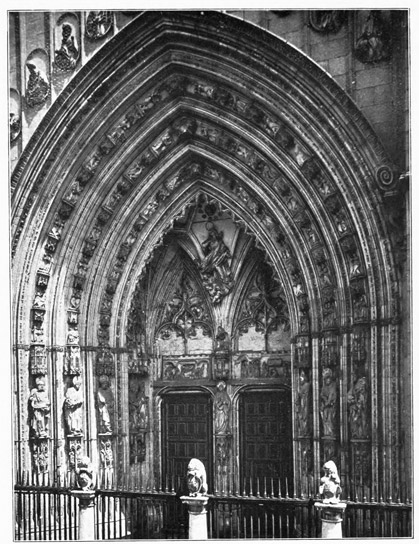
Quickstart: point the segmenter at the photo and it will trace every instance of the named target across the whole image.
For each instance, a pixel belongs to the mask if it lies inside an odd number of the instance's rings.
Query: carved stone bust
[[[320,479],[321,484],[319,490],[320,496],[323,503],[336,504],[340,502],[340,495],[342,490],[340,484],[340,479],[338,475],[336,464],[332,461],[327,461],[323,466],[324,476]]]
[[[187,475],[189,494],[191,496],[199,496],[206,495],[208,490],[206,472],[205,468],[202,462],[198,459],[192,458],[188,465],[188,470]]]

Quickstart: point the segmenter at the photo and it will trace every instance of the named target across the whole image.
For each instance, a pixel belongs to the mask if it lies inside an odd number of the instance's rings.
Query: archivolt
[[[96,344],[95,332],[102,322],[111,323],[102,315],[122,316],[128,309],[136,278],[174,217],[202,190],[218,200],[253,234],[268,255],[286,289],[294,333],[301,332],[301,318],[310,306],[312,333],[326,327],[331,305],[338,317],[335,326],[350,325],[355,319],[352,305],[364,295],[372,312],[365,319],[390,317],[391,251],[378,241],[387,239],[378,189],[392,185],[392,174],[378,141],[351,101],[320,68],[286,43],[252,27],[252,41],[248,39],[249,25],[220,14],[146,12],[137,18],[85,66],[59,97],[23,154],[12,180],[14,191],[12,205],[15,291],[13,315],[19,315],[16,342],[28,342],[31,309],[38,290],[44,297],[48,309],[44,332],[46,342],[65,343],[67,309],[79,314],[78,321],[85,343]],[[299,284],[308,297],[300,299],[295,288]],[[102,311],[104,305],[113,312]]]

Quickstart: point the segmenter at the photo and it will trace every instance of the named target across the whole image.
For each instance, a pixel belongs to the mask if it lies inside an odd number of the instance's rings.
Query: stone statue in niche
[[[387,59],[390,54],[390,39],[386,24],[380,10],[371,10],[365,23],[362,29],[362,33],[356,42],[355,51],[356,56],[362,63],[372,63],[381,61]]]
[[[86,22],[86,34],[89,39],[96,40],[100,39],[108,33],[112,26],[112,12],[108,11],[90,11],[87,17]]]
[[[112,390],[110,388],[110,378],[105,373],[99,377],[99,388],[97,392],[96,400],[99,417],[98,422],[98,429],[100,433],[105,433],[107,434],[112,433],[114,402],[114,398]]]
[[[323,503],[336,504],[340,502],[340,497],[342,490],[340,484],[340,480],[337,469],[336,464],[332,461],[327,461],[323,466],[324,476],[320,479],[321,484],[319,490],[320,497]]]
[[[148,426],[148,404],[144,392],[144,383],[135,377],[130,377],[129,384],[129,426],[130,432],[137,432],[146,429]]]
[[[62,40],[60,49],[55,51],[55,66],[60,70],[65,72],[74,70],[76,66],[79,55],[79,50],[75,38],[72,34],[72,26],[65,22],[62,26]]]
[[[45,75],[41,74],[41,72],[36,65],[31,62],[27,62],[26,65],[29,71],[29,77],[27,81],[26,94],[26,101],[28,106],[31,107],[44,104],[48,98],[50,93],[49,84],[47,80]]]
[[[36,388],[32,389],[29,396],[30,418],[30,427],[32,435],[36,438],[43,438],[48,437],[49,427],[50,410],[51,404],[45,386],[45,376],[38,376],[35,380]]]
[[[324,368],[323,373],[323,385],[320,394],[320,412],[323,429],[323,436],[328,437],[334,437],[336,433],[336,421],[337,413],[338,393],[336,381],[333,378],[333,374],[331,368]]]
[[[229,261],[232,258],[230,252],[223,239],[224,235],[222,231],[218,232],[211,222],[207,222],[208,238],[202,243],[202,247],[204,254],[204,258],[200,264],[200,268],[205,286],[208,291],[213,302],[217,303],[221,302],[222,298],[228,294],[232,287],[233,283]]]
[[[365,376],[360,376],[353,384],[348,393],[349,424],[351,437],[357,439],[364,439],[368,438],[368,426],[367,411],[368,401],[367,380]]]
[[[9,116],[9,132],[10,142],[13,142],[17,138],[20,133],[21,129],[21,122],[20,117],[18,114],[11,112]]]
[[[48,472],[49,468],[49,450],[48,441],[44,440],[40,441],[34,441],[32,444],[33,466],[37,474]]]
[[[81,389],[81,377],[77,375],[72,378],[72,386],[69,387],[65,395],[64,406],[64,412],[68,433],[71,435],[81,435],[83,431],[83,395]]]
[[[324,33],[331,32],[335,33],[339,31],[344,21],[346,15],[344,10],[310,10],[309,14],[310,26],[318,32],[322,32]]]
[[[351,279],[358,276],[362,274],[361,265],[359,257],[357,253],[358,252],[351,252],[349,255],[349,274]]]
[[[353,296],[354,318],[357,322],[368,318],[369,312],[369,308],[367,296],[364,292],[358,292]]]
[[[305,370],[301,369],[299,376],[300,385],[295,404],[296,404],[298,427],[300,436],[306,436],[310,434],[311,430],[311,412],[312,408],[311,399],[311,384]]]
[[[188,465],[187,478],[189,493],[190,496],[199,496],[206,495],[208,490],[207,479],[206,474],[206,470],[202,462],[198,459],[192,458]]]
[[[101,440],[100,445],[100,454],[101,464],[104,469],[109,469],[113,468],[113,456],[112,445],[111,440],[107,439],[105,440]]]
[[[230,420],[231,404],[231,400],[226,390],[226,385],[224,381],[220,381],[217,385],[217,391],[215,395],[214,401],[215,415],[215,434],[228,434],[230,431]]]
[[[230,349],[230,339],[228,333],[224,330],[222,326],[218,326],[216,336],[216,351],[229,351]]]
[[[215,451],[216,463],[218,467],[226,467],[228,461],[227,444],[227,437],[221,436],[216,439]]]

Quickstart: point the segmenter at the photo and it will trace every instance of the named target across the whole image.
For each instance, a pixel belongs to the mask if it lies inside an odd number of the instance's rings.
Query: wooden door
[[[287,389],[279,391],[269,391],[247,392],[243,394],[240,400],[241,472],[241,479],[247,493],[251,490],[255,495],[258,484],[261,493],[265,490],[265,484],[269,494],[273,491],[276,496],[280,487],[283,495],[287,486],[290,496],[293,490],[292,435],[291,408],[291,393]]]
[[[209,395],[198,393],[199,394],[183,393],[179,394],[170,394],[165,397],[163,405],[164,426],[163,439],[163,483],[168,477],[170,482],[175,481],[175,490],[186,491],[185,486],[188,464],[191,458],[197,458],[202,461],[206,469],[208,483],[211,490],[212,476],[212,444],[211,437],[212,431],[211,422],[212,418],[211,401]]]

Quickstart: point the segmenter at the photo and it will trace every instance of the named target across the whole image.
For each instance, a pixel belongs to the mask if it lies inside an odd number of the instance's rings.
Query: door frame
[[[280,393],[282,392],[288,396],[290,427],[290,442],[289,449],[291,457],[289,465],[290,475],[288,482],[288,489],[291,490],[294,488],[295,478],[293,457],[294,455],[294,442],[292,418],[293,417],[292,394],[291,388],[283,385],[256,385],[247,385],[239,389],[236,393],[235,399],[236,425],[237,430],[236,437],[236,449],[239,466],[238,474],[240,490],[244,480],[244,431],[244,422],[242,419],[242,405],[244,398],[247,394],[258,393],[262,394],[267,393]]]
[[[207,431],[208,447],[207,462],[205,466],[207,477],[207,482],[210,493],[213,488],[214,477],[214,448],[213,425],[213,395],[211,391],[204,387],[195,387],[188,389],[181,387],[174,387],[163,390],[159,393],[160,401],[159,414],[161,423],[159,436],[160,438],[160,468],[159,481],[162,481],[163,476],[168,472],[167,461],[167,439],[166,416],[165,412],[167,405],[167,400],[171,397],[183,397],[200,395],[206,397],[208,409],[207,414],[207,423],[208,427]],[[185,484],[187,475],[185,472]]]

